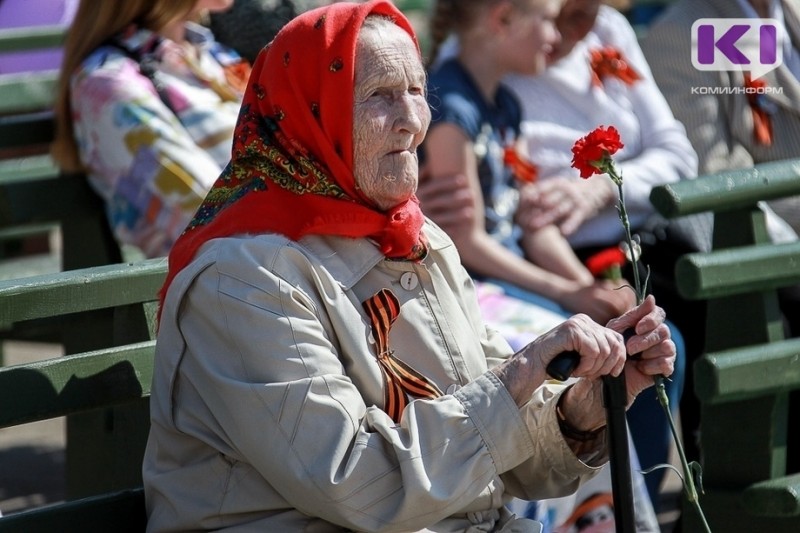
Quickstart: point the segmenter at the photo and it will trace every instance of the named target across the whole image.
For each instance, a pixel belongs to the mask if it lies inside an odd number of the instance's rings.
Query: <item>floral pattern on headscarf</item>
[[[393,4],[386,0],[373,0],[363,3],[339,2],[304,13],[289,22],[257,57],[244,97],[234,136],[231,160],[170,252],[168,277],[162,290],[162,298],[175,275],[187,265],[202,244],[213,238],[249,233],[278,233],[295,240],[307,235],[333,235],[373,239],[387,258],[419,259],[425,254],[425,240],[421,230],[424,220],[416,196],[386,212],[380,211],[356,186],[353,170],[353,105],[356,41],[364,19],[371,14],[388,16],[417,42],[411,24]]]
[[[266,191],[268,184],[272,183],[297,195],[310,194],[342,199],[347,199],[346,193],[332,180],[328,177],[324,168],[306,153],[294,148],[281,132],[273,118],[265,117],[262,121],[250,120],[254,117],[249,117],[246,122],[259,125],[254,139],[242,145],[243,150],[238,158],[239,165],[229,165],[211,190],[187,227],[187,231],[209,224],[219,212],[232,205],[251,191]],[[242,115],[253,114],[249,107],[242,110]],[[270,139],[268,143],[261,142],[262,139]]]

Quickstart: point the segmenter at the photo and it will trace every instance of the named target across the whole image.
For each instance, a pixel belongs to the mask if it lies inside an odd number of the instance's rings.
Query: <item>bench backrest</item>
[[[114,318],[109,329],[106,345],[84,352],[36,362],[0,368],[0,428],[66,415],[81,436],[78,442],[68,442],[66,471],[69,502],[30,510],[0,518],[0,531],[102,531],[106,530],[143,531],[145,518],[141,479],[141,465],[149,424],[148,402],[153,369],[155,299],[166,274],[166,259],[153,259],[140,262],[101,266],[15,280],[0,281],[0,322],[9,324],[58,316],[65,326],[80,336],[92,337],[93,321],[79,323],[79,317],[102,310],[112,310]],[[141,313],[143,305],[147,305],[148,326],[143,335],[136,321],[129,320],[135,310]],[[103,427],[97,430],[98,419]],[[70,445],[80,449],[71,451]]]
[[[712,252],[684,255],[676,265],[677,288],[685,298],[707,301],[706,352],[695,364],[694,391],[701,403],[701,447],[703,451],[703,481],[707,493],[700,500],[713,531],[800,531],[800,475],[787,476],[788,392],[800,389],[800,339],[785,339],[776,290],[800,283],[800,243],[772,244],[767,233],[765,215],[757,202],[800,194],[800,159],[758,164],[754,168],[724,172],[655,188],[649,199],[661,214],[670,218],[711,211],[715,214]],[[699,530],[698,524],[688,521],[690,531]]]

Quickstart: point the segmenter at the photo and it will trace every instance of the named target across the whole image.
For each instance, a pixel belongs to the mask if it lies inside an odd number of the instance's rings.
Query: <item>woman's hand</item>
[[[664,310],[656,305],[655,298],[651,295],[646,298],[642,304],[618,318],[609,321],[607,327],[617,331],[623,331],[632,327],[636,334],[627,341],[627,351],[630,356],[625,367],[629,405],[640,392],[653,385],[653,377],[660,374],[667,377],[673,373],[676,353],[675,343],[671,340],[671,333],[665,321],[666,314]]]
[[[602,405],[602,377],[606,375],[616,376],[625,371],[629,406],[640,392],[653,385],[653,377],[660,374],[666,376],[672,375],[676,352],[666,323],[664,310],[657,306],[653,297],[649,295],[643,303],[609,322],[607,327],[601,326],[585,315],[575,315],[536,339],[505,362],[491,370],[499,377],[519,406],[527,402],[534,390],[547,379],[546,368],[552,359],[566,351],[577,351],[581,357],[571,376],[581,378],[565,392],[561,404],[567,422],[576,429],[587,430],[601,426],[605,420],[605,412]],[[633,327],[635,334],[625,343],[621,332]],[[636,354],[636,358],[629,358],[627,353]]]
[[[665,320],[665,311],[656,305],[653,295],[646,297],[643,303],[618,318],[612,319],[606,326],[616,332],[622,332],[630,328],[636,333],[626,342],[626,351],[628,355],[624,364],[625,380],[629,407],[641,392],[654,384],[653,378],[657,375],[669,376],[673,373],[676,354],[676,348]],[[563,413],[571,426],[584,430],[596,427],[603,423],[605,415],[599,400],[602,396],[602,381],[585,375],[590,379],[580,380],[566,392],[562,401]],[[581,368],[583,358],[572,376],[583,376]]]
[[[535,390],[547,379],[546,367],[554,358],[564,352],[575,351],[581,355],[580,361],[572,376],[594,380],[608,374],[617,375],[622,372],[626,357],[624,341],[622,335],[616,331],[599,324],[583,313],[573,316],[539,337],[518,352],[504,363],[492,369],[504,384],[511,395],[519,406],[527,402]]]
[[[592,218],[616,199],[612,183],[607,179],[580,180],[569,178],[553,178],[539,181],[521,189],[517,221],[522,228],[528,230],[535,230],[551,224],[558,226],[563,235],[571,235],[586,221]]]

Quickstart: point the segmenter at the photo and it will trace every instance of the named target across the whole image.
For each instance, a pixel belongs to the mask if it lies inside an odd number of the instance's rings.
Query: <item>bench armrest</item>
[[[756,516],[781,517],[800,517],[800,473],[789,476],[772,479],[754,484],[747,488],[742,495],[742,503],[747,512]]]

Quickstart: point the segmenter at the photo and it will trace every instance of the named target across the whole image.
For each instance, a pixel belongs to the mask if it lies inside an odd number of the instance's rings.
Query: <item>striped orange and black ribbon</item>
[[[773,129],[771,115],[765,108],[762,93],[768,85],[764,79],[753,79],[749,73],[744,73],[744,83],[747,90],[747,100],[752,112],[753,123],[754,127],[753,131],[754,141],[758,144],[764,146],[771,146],[773,142]]]
[[[370,318],[373,332],[377,346],[377,358],[385,384],[385,391],[384,410],[394,421],[399,423],[403,412],[409,401],[409,396],[432,399],[443,395],[440,389],[423,375],[406,364],[393,356],[393,351],[389,349],[388,337],[392,324],[400,314],[400,305],[398,300],[391,290],[384,288],[362,304]]]

